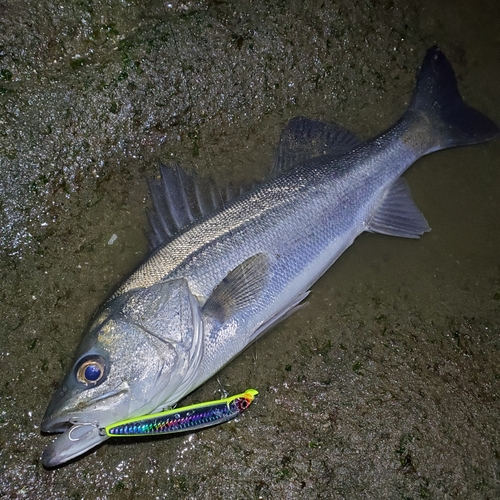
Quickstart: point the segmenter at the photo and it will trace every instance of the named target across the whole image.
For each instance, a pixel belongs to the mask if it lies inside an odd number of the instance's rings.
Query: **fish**
[[[490,118],[463,102],[451,63],[437,47],[430,48],[425,55],[408,108],[394,125],[368,141],[360,141],[354,133],[338,125],[303,117],[293,117],[282,132],[268,179],[236,196],[221,199],[209,181],[204,183],[175,164],[161,166],[161,175],[149,184],[154,209],[149,212],[154,249],[148,258],[130,275],[95,315],[78,347],[72,364],[52,398],[41,423],[42,432],[60,434],[42,453],[43,466],[53,468],[73,459],[104,442],[109,437],[99,430],[116,422],[161,411],[171,407],[210,378],[267,330],[299,309],[314,284],[363,231],[408,238],[418,238],[431,229],[414,202],[403,174],[418,158],[438,150],[488,141],[499,135],[499,128]]]

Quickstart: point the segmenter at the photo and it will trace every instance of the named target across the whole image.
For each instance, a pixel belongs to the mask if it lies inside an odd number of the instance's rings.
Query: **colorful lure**
[[[198,404],[134,418],[127,419],[105,427],[105,434],[109,437],[138,436],[159,435],[196,430],[228,421],[241,413],[251,404],[258,392],[253,389],[249,389],[243,393],[223,399]]]

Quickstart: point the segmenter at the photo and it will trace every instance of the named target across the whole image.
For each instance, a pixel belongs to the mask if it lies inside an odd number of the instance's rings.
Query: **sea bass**
[[[150,185],[155,212],[151,216],[156,250],[116,291],[97,314],[77,350],[74,362],[49,404],[40,428],[45,432],[62,433],[43,453],[42,462],[47,467],[57,466],[89,450],[108,438],[102,429],[115,422],[169,408],[216,373],[259,336],[297,309],[315,282],[364,230],[414,239],[431,229],[414,203],[402,175],[419,157],[440,149],[487,141],[498,135],[500,129],[487,117],[465,104],[459,94],[454,71],[445,56],[435,47],[428,50],[419,74],[416,89],[406,112],[394,126],[367,142],[360,142],[352,133],[336,125],[302,118],[293,118],[283,132],[270,178],[243,194],[218,206],[215,196],[206,196],[198,181],[177,166],[161,168],[162,177]]]

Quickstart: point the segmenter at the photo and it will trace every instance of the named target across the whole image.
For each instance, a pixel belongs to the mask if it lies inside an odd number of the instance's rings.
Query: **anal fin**
[[[367,225],[367,231],[400,237],[413,238],[418,238],[424,233],[431,230],[425,218],[413,201],[409,187],[405,179],[401,177],[390,187],[373,216]]]

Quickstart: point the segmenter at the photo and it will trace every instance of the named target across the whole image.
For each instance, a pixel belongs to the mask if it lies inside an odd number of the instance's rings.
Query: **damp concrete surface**
[[[218,374],[218,381],[231,394],[253,387],[260,391],[258,399],[238,420],[197,433],[170,438],[107,443],[58,469],[45,470],[39,457],[53,437],[40,434],[40,422],[51,395],[71,363],[72,354],[92,314],[119,282],[147,256],[147,178],[156,174],[158,162],[177,161],[187,169],[224,183],[244,184],[266,176],[282,126],[295,115],[336,121],[367,139],[397,120],[411,98],[416,72],[428,47],[437,44],[452,61],[464,99],[500,123],[500,7],[496,2],[366,1],[247,2],[203,1],[4,1],[0,3],[0,272],[0,494],[1,498],[102,499],[261,499],[500,499],[500,142],[440,152],[421,159],[406,175],[417,203],[433,230],[416,241],[364,233],[312,289],[307,306],[265,335]],[[219,384],[215,377],[182,401],[187,404],[220,397]]]

